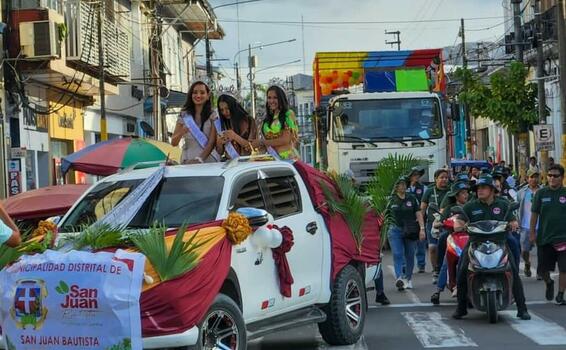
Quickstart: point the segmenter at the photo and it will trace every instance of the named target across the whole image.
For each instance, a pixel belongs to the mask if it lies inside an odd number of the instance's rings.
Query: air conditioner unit
[[[22,53],[27,58],[61,58],[61,43],[59,39],[58,28],[57,23],[52,20],[42,20],[44,21],[24,22],[19,23],[19,36]]]

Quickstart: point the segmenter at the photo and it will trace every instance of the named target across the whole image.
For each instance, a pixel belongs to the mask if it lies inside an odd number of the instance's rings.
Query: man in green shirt
[[[487,174],[481,176],[474,187],[477,193],[477,198],[464,205],[463,210],[468,218],[470,223],[486,220],[507,221],[511,230],[517,230],[519,225],[516,219],[508,209],[511,202],[495,196],[497,190],[494,184],[494,180],[491,175]],[[462,252],[457,279],[457,291],[458,305],[457,309],[453,315],[454,318],[460,319],[467,314],[467,287],[469,256],[468,254],[469,242]],[[515,263],[512,252],[508,249],[509,259],[513,275],[513,283],[512,290],[515,301],[517,305],[517,317],[527,321],[531,318],[527,310],[522,283],[519,274],[519,270]],[[509,241],[515,239],[509,234],[507,240],[509,246]]]
[[[530,222],[530,241],[537,244],[540,257],[540,271],[546,284],[546,296],[547,300],[552,300],[554,295],[554,282],[550,277],[550,272],[555,270],[555,265],[558,264],[559,274],[559,289],[556,299],[557,305],[566,305],[564,298],[564,292],[566,289],[566,229],[563,228],[564,217],[566,217],[566,190],[563,186],[564,174],[564,168],[558,164],[553,164],[548,171],[548,178],[549,186],[541,189],[536,192],[531,208],[532,214]],[[539,218],[538,235],[536,229],[537,221]]]

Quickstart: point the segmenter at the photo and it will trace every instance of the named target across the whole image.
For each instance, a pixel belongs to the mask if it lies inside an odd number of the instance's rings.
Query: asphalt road
[[[385,276],[385,291],[392,304],[388,306],[376,305],[373,301],[375,297],[374,292],[369,292],[368,297],[370,303],[363,337],[357,344],[350,346],[330,346],[324,343],[315,326],[273,334],[250,343],[248,349],[253,350],[321,349],[344,350],[386,349],[390,350],[401,349],[405,350],[442,348],[457,349],[479,348],[484,349],[499,349],[506,348],[515,350],[550,349],[566,349],[566,306],[558,306],[544,300],[544,283],[534,277],[526,278],[521,271],[528,305],[532,320],[524,322],[515,318],[516,310],[514,305],[502,314],[499,323],[493,325],[488,323],[486,315],[472,309],[464,320],[453,320],[451,315],[455,308],[455,300],[445,291],[441,298],[441,305],[437,306],[430,305],[430,296],[435,290],[430,272],[414,275],[413,280],[414,290],[398,292],[394,286],[394,278],[392,272],[392,259],[387,253],[384,260]]]

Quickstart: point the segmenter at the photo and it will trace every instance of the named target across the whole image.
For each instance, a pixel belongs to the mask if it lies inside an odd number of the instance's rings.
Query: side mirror
[[[235,211],[243,215],[247,218],[249,222],[251,227],[257,227],[262,226],[266,224],[270,221],[270,214],[266,210],[249,207],[242,207]]]

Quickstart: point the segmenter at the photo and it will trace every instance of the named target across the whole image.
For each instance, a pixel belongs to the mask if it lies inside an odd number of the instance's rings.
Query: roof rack
[[[265,154],[258,154],[247,156],[240,156],[225,162],[225,163],[222,168],[224,169],[228,169],[236,166],[240,163],[242,162],[259,161],[273,161],[277,160],[275,157],[267,153],[263,153]]]

